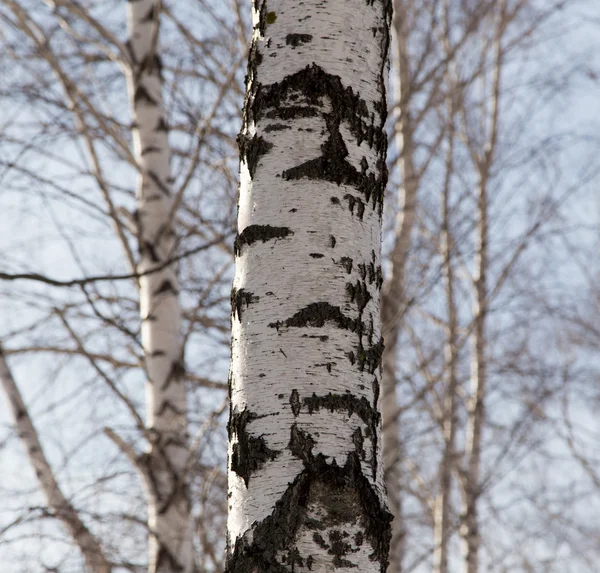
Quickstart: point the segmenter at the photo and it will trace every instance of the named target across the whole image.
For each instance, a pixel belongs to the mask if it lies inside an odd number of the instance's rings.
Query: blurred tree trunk
[[[404,277],[414,223],[418,182],[414,162],[413,131],[410,114],[411,93],[409,60],[407,50],[407,14],[404,0],[394,0],[393,29],[396,41],[393,56],[397,73],[396,84],[395,129],[397,146],[399,154],[398,164],[402,179],[398,202],[399,209],[396,220],[394,246],[391,257],[391,274],[384,286],[382,300],[382,320],[385,337],[383,360],[382,396],[381,403],[383,423],[383,452],[386,484],[390,509],[393,515],[389,573],[401,573],[404,550],[405,526],[402,516],[401,479],[402,444],[400,433],[400,415],[396,396],[398,343],[405,306]]]
[[[454,471],[458,397],[457,361],[459,352],[457,310],[453,261],[452,234],[450,226],[451,217],[450,206],[451,181],[454,168],[454,105],[453,98],[455,94],[452,91],[448,99],[448,145],[446,155],[446,170],[442,198],[442,224],[440,238],[440,244],[447,314],[447,321],[444,349],[444,360],[445,384],[443,388],[442,421],[443,443],[441,460],[439,470],[439,492],[436,498],[434,508],[434,540],[433,569],[434,573],[448,573],[449,542],[452,531],[451,524],[452,475]]]
[[[181,313],[178,298],[177,264],[164,264],[175,255],[175,234],[173,228],[173,199],[167,124],[162,102],[162,79],[158,40],[161,1],[157,0],[138,0],[128,3],[128,18],[130,61],[128,86],[133,118],[134,152],[139,171],[137,189],[137,209],[134,215],[140,258],[137,268],[139,273],[147,273],[139,279],[141,330],[147,378],[146,403],[147,419],[146,423],[151,441],[149,455],[143,459],[143,470],[148,492],[148,523],[150,531],[149,556],[149,569],[151,573],[191,572],[195,569],[192,539],[193,525],[186,473],[188,450],[186,391],[183,377],[183,364],[180,329]]]
[[[229,467],[228,571],[232,572],[319,571],[353,568],[366,572],[385,572],[387,565],[390,529],[384,497],[379,400],[383,343],[380,330],[380,243],[382,204],[386,181],[385,80],[392,2],[382,1],[335,4],[316,1],[275,0],[254,3],[254,31],[242,132],[240,136],[241,173],[232,328],[231,401]]]
[[[463,473],[463,498],[462,521],[460,530],[464,560],[463,569],[465,573],[479,573],[479,552],[481,541],[478,512],[481,489],[480,469],[482,448],[482,435],[485,422],[485,407],[487,372],[487,349],[486,324],[488,305],[489,230],[488,209],[488,192],[490,177],[498,135],[499,107],[503,53],[502,40],[507,19],[505,0],[500,0],[495,12],[493,34],[490,43],[494,50],[489,99],[489,118],[484,118],[485,142],[483,149],[478,149],[469,126],[473,123],[468,111],[466,102],[462,102],[467,147],[478,173],[476,202],[475,254],[473,284],[473,316],[470,393],[468,398],[465,455],[466,467]]]
[[[27,452],[30,463],[34,470],[50,510],[65,526],[84,557],[85,564],[90,573],[112,573],[112,566],[107,558],[99,541],[82,521],[77,510],[65,496],[58,483],[51,467],[46,457],[37,433],[19,389],[5,360],[3,350],[0,345],[0,382],[11,407],[20,441]]]

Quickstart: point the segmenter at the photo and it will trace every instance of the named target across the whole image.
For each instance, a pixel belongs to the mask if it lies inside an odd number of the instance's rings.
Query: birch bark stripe
[[[232,573],[307,571],[386,571],[390,515],[385,508],[378,403],[382,348],[379,295],[381,286],[380,247],[382,200],[386,182],[385,83],[391,4],[384,0],[350,0],[344,3],[286,0],[253,2],[254,26],[243,127],[239,138],[241,155],[236,274],[232,292],[232,347],[229,470],[228,571]]]
[[[147,380],[146,400],[147,406],[147,426],[154,438],[148,458],[148,467],[143,468],[148,491],[148,522],[150,530],[149,569],[151,573],[194,572],[191,510],[185,474],[187,454],[187,416],[186,393],[182,375],[180,329],[181,312],[179,307],[177,269],[174,263],[160,271],[141,277],[139,282],[142,344],[144,349]],[[173,202],[171,189],[170,160],[167,125],[163,110],[161,62],[157,52],[160,0],[130,0],[128,7],[129,50],[131,63],[128,84],[133,117],[134,151],[139,170],[135,219],[137,226],[140,260],[137,271],[142,273],[160,266],[174,254],[175,243],[170,214]]]
[[[111,573],[112,567],[105,555],[100,543],[81,520],[76,510],[64,495],[55,477],[51,467],[45,455],[36,430],[31,419],[18,387],[5,360],[3,350],[0,345],[0,382],[11,406],[18,434],[22,443],[26,450],[50,509],[54,512],[55,516],[64,524],[82,553],[87,569],[92,573]]]

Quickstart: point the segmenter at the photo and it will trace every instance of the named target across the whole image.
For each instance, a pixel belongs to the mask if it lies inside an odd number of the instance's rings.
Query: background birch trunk
[[[7,397],[12,410],[18,434],[22,444],[27,453],[30,463],[33,468],[47,502],[49,508],[68,530],[73,540],[82,553],[86,566],[90,573],[112,573],[112,565],[106,556],[100,543],[81,519],[78,512],[65,496],[55,478],[54,473],[45,455],[39,438],[21,394],[5,359],[2,347],[0,345],[0,382]]]
[[[435,500],[434,513],[434,540],[433,569],[434,573],[448,573],[449,553],[449,542],[452,534],[451,519],[452,478],[455,461],[455,446],[457,426],[458,386],[457,372],[458,352],[458,327],[453,260],[452,234],[450,227],[451,216],[450,205],[451,180],[454,172],[454,103],[450,95],[448,105],[448,139],[446,157],[446,169],[442,200],[442,225],[440,239],[440,253],[442,260],[443,275],[448,321],[445,334],[444,355],[445,384],[443,388],[442,428],[443,438],[442,455],[439,470],[439,492]]]
[[[240,136],[241,173],[235,277],[233,291],[230,440],[229,461],[229,572],[250,572],[352,570],[385,572],[390,532],[384,497],[379,400],[383,343],[380,324],[380,242],[382,205],[387,176],[385,163],[387,140],[384,129],[387,105],[384,89],[392,2],[355,0],[338,4],[317,1],[275,0],[254,2],[254,28],[242,132]]]
[[[477,194],[478,208],[476,259],[476,273],[474,279],[474,326],[472,339],[471,384],[467,415],[466,455],[467,469],[464,479],[464,495],[461,531],[465,573],[478,573],[478,555],[480,543],[480,536],[478,518],[478,504],[480,493],[480,466],[482,433],[485,419],[486,350],[485,329],[486,309],[487,241],[488,232],[487,213],[487,180],[482,177]]]
[[[478,508],[481,492],[481,481],[480,472],[482,448],[482,435],[485,423],[485,406],[487,374],[487,355],[486,322],[488,306],[489,226],[488,213],[488,188],[497,140],[503,51],[502,42],[507,17],[505,0],[500,0],[494,16],[494,32],[493,39],[494,57],[489,106],[490,112],[482,121],[487,136],[483,151],[479,150],[470,136],[465,102],[462,102],[465,121],[466,145],[478,172],[478,186],[476,196],[475,254],[473,284],[473,322],[471,358],[471,384],[467,407],[467,421],[465,450],[466,468],[464,472],[462,522],[460,530],[465,573],[479,573],[479,551],[481,543],[481,535],[478,516]]]
[[[402,470],[401,465],[403,454],[399,405],[396,397],[398,344],[406,302],[404,287],[404,274],[410,247],[412,230],[414,225],[418,180],[414,164],[413,132],[410,118],[411,100],[410,71],[407,47],[407,13],[404,0],[394,0],[393,25],[394,44],[393,57],[397,75],[394,114],[394,131],[399,155],[398,166],[403,181],[398,196],[398,213],[396,217],[395,238],[391,259],[391,273],[383,288],[381,315],[385,340],[384,350],[381,405],[383,424],[383,455],[385,471],[385,478],[390,510],[393,515],[389,573],[401,573],[404,551],[405,526],[402,514]]]
[[[391,275],[384,285],[381,303],[381,317],[385,339],[385,347],[383,353],[383,370],[381,408],[383,423],[383,456],[385,471],[385,478],[390,510],[393,515],[389,573],[401,573],[404,556],[405,525],[402,516],[402,439],[400,433],[400,413],[396,396],[398,343],[406,301],[404,289],[404,273],[410,247],[412,230],[414,225],[418,183],[413,157],[413,133],[410,118],[410,72],[407,48],[407,13],[404,0],[394,0],[394,13],[392,24],[395,42],[393,56],[397,75],[394,113],[396,141],[399,154],[398,167],[403,181],[398,196],[398,213],[396,217],[395,238],[391,259]]]
[[[130,64],[128,86],[133,118],[134,155],[139,167],[137,190],[137,209],[134,215],[140,258],[137,268],[140,274],[162,268],[139,278],[141,330],[147,380],[146,400],[147,426],[151,442],[148,458],[142,458],[142,476],[146,482],[148,498],[149,552],[149,569],[151,573],[191,572],[195,569],[192,539],[193,525],[186,472],[188,457],[187,408],[180,329],[181,315],[178,299],[177,264],[164,265],[175,253],[176,240],[173,228],[174,208],[167,123],[162,102],[162,76],[158,43],[161,0],[137,0],[128,2],[128,17]]]

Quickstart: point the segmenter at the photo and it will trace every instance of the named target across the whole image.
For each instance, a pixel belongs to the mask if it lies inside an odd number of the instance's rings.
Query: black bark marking
[[[318,367],[324,367],[327,369],[328,373],[331,373],[332,371],[333,365],[337,364],[334,362],[327,362],[325,363],[316,363],[315,366]]]
[[[162,544],[159,539],[159,546],[158,553],[156,561],[156,570],[159,571],[163,570],[168,571],[172,571],[175,573],[183,572],[184,570],[183,566],[179,562],[176,558],[163,543]]]
[[[353,261],[351,258],[347,257],[343,257],[338,261],[336,263],[344,268],[348,274],[351,274],[353,266]]]
[[[152,97],[144,86],[140,85],[136,89],[134,93],[134,102],[137,104],[143,102],[149,105],[154,105],[155,107],[159,103]]]
[[[242,412],[233,411],[230,417],[228,428],[230,439],[237,436],[237,441],[232,448],[231,461],[231,470],[238,474],[244,481],[247,488],[248,486],[250,477],[253,472],[263,467],[267,461],[272,461],[281,453],[267,447],[263,437],[255,437],[250,435],[247,429],[249,423],[259,418],[258,415],[249,411],[246,407]]]
[[[295,566],[297,565],[302,568],[304,565],[304,560],[301,556],[299,551],[295,546],[289,550],[282,557],[282,563],[289,565],[291,567],[291,571],[294,572],[295,570]]]
[[[139,244],[139,254],[141,258],[148,256],[154,264],[155,263],[160,262],[160,258],[157,253],[155,246],[151,242],[147,241],[141,241]]]
[[[231,573],[252,573],[259,571],[266,573],[290,573],[290,568],[279,561],[277,553],[290,551],[294,547],[298,533],[303,526],[314,530],[320,527],[307,524],[307,511],[310,505],[317,503],[326,509],[327,514],[324,518],[323,529],[332,526],[344,526],[359,519],[363,537],[372,547],[371,560],[379,563],[381,573],[387,570],[392,516],[381,503],[379,497],[366,477],[362,474],[358,457],[354,452],[348,455],[343,467],[334,462],[328,463],[322,454],[312,455],[311,437],[296,428],[292,427],[291,445],[302,457],[304,469],[288,487],[276,504],[272,513],[262,521],[253,525],[252,541],[245,535],[238,537],[229,552],[226,572]],[[328,551],[340,560],[344,559],[346,548],[338,545],[334,550],[330,545]],[[325,545],[329,545],[317,531],[319,535]],[[309,570],[315,561],[311,560]],[[308,565],[310,556],[305,559]],[[339,541],[334,534],[334,541]]]
[[[331,545],[328,551],[329,554],[334,555],[333,565],[337,567],[342,567],[355,568],[359,567],[344,557],[359,550],[352,550],[352,546],[344,539],[351,537],[348,533],[337,530],[334,530],[329,533],[329,538]]]
[[[354,539],[356,546],[361,547],[364,542],[364,537],[363,533],[359,531],[359,532],[356,533]]]
[[[329,340],[329,336],[325,335],[312,335],[304,334],[303,333],[302,338],[309,338],[318,339],[322,342],[327,342],[325,341]]]
[[[344,87],[339,77],[326,72],[315,63],[275,84],[264,86],[255,81],[249,92],[245,109],[244,128],[264,117],[286,120],[303,117],[320,115],[324,118],[329,136],[322,146],[322,156],[287,170],[282,175],[284,179],[293,180],[305,178],[329,181],[355,187],[364,197],[364,204],[370,203],[381,214],[383,195],[387,181],[385,158],[387,139],[384,128],[386,112],[383,108],[378,118],[371,114],[365,101],[349,87]],[[339,130],[342,123],[348,126],[358,145],[365,141],[377,152],[377,160],[374,172],[368,173],[364,161],[359,170],[347,160],[348,150]],[[301,106],[289,103],[296,92],[303,95],[306,105]],[[332,109],[331,113],[322,113],[322,98],[330,99]]]
[[[352,435],[352,439],[355,446],[356,452],[361,460],[365,460],[364,439],[361,428],[357,428]]]
[[[158,288],[153,294],[156,295],[167,293],[174,295],[178,295],[178,290],[174,287],[172,283],[169,279],[165,279]]]
[[[146,15],[141,18],[140,21],[144,23],[146,22],[150,22],[154,21],[155,17],[155,7],[151,6]]]
[[[240,158],[247,163],[248,169],[251,177],[253,180],[255,174],[259,159],[273,148],[273,144],[267,141],[262,137],[255,135],[251,138],[243,135],[238,136],[238,145],[240,153]]]
[[[168,185],[165,184],[160,178],[153,170],[149,170],[148,175],[150,178],[164,195],[168,197],[171,195],[171,190]]]
[[[358,307],[360,313],[362,313],[368,303],[372,298],[371,294],[369,292],[365,283],[360,281],[355,282],[357,283],[346,283],[346,291],[349,296],[352,303],[356,303]]]
[[[169,410],[173,413],[178,416],[184,415],[186,411],[180,410],[169,401],[165,399],[162,403],[160,408],[155,411],[156,415],[161,416],[168,410]]]
[[[314,36],[307,34],[293,33],[295,34],[288,34],[286,37],[286,45],[289,45],[295,48],[303,44],[311,42]]]
[[[320,108],[315,106],[289,106],[277,110],[273,110],[266,113],[265,116],[270,119],[280,119],[285,120],[314,117],[318,116],[320,112]]]
[[[365,370],[373,375],[380,365],[384,347],[383,338],[380,338],[376,344],[365,348],[361,345],[359,349],[358,362],[361,372]]]
[[[139,74],[147,74],[152,75],[156,71],[157,74],[160,80],[162,80],[162,73],[163,67],[161,58],[156,54],[149,54],[143,61],[139,69]]]
[[[358,398],[350,394],[337,394],[331,393],[319,396],[313,393],[312,396],[303,398],[301,402],[302,406],[307,408],[309,415],[322,409],[332,412],[346,412],[350,418],[355,413],[366,425],[371,426],[375,423],[379,422],[380,415],[377,410],[373,407],[365,397]]]
[[[292,411],[295,417],[299,414],[301,407],[298,390],[294,389],[291,394],[290,399],[290,403]]]
[[[313,541],[321,548],[326,550],[330,548],[330,545],[326,543],[326,542],[322,535],[317,532],[316,532],[314,533],[313,534]]]
[[[251,304],[259,301],[259,297],[250,292],[249,292],[242,288],[240,289],[232,288],[230,300],[231,299],[232,316],[233,318],[237,317],[241,322],[242,315],[244,308],[244,303],[247,309]]]
[[[170,371],[164,383],[161,387],[161,391],[165,391],[170,385],[174,381],[181,381],[185,373],[185,366],[182,358],[172,362]]]
[[[354,215],[355,207],[357,212],[357,217],[362,221],[364,216],[365,204],[361,199],[350,194],[345,194],[343,198],[348,200],[348,207],[353,216]]]
[[[142,156],[146,155],[149,153],[160,152],[161,150],[162,149],[156,146],[147,146],[149,147],[144,148],[141,153]]]
[[[319,259],[324,257],[324,255],[320,253],[310,253],[310,257],[317,259]]]
[[[269,133],[275,131],[280,131],[292,129],[292,127],[286,124],[282,124],[278,123],[276,124],[271,124],[264,128],[264,133]]]
[[[236,238],[234,244],[234,254],[238,257],[241,253],[242,248],[245,244],[249,246],[258,241],[266,242],[273,239],[284,238],[294,233],[288,227],[276,227],[268,225],[250,225],[243,230]]]
[[[341,309],[326,302],[319,302],[310,304],[296,313],[291,317],[283,321],[279,321],[267,324],[269,327],[278,329],[281,327],[323,327],[327,321],[332,322],[342,329],[354,331],[358,328],[356,322],[342,313]]]
[[[382,281],[381,265],[375,265],[376,259],[376,253],[372,250],[370,262],[357,264],[358,272],[361,280],[354,283],[346,283],[346,290],[351,302],[357,305],[359,313],[357,320],[358,345],[355,353],[351,352],[347,355],[353,365],[357,362],[359,370],[374,374],[380,366],[384,346],[382,337],[374,343],[374,328],[372,315],[366,322],[363,317],[368,302],[375,297],[379,298]],[[373,295],[369,290],[369,285],[374,285],[377,294]]]
[[[335,248],[336,244],[336,238],[332,235],[330,235],[330,246],[331,248]]]
[[[158,122],[157,127],[156,125],[155,131],[163,132],[167,132],[169,131],[169,127],[167,122],[165,118],[161,117]]]
[[[290,440],[288,447],[293,455],[298,458],[306,461],[312,457],[312,450],[316,444],[312,437],[306,432],[298,428],[297,424],[293,424],[290,434]]]

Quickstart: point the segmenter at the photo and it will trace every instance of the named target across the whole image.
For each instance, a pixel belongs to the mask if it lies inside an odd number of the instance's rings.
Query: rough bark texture
[[[55,477],[51,467],[44,453],[35,428],[29,415],[28,411],[3,355],[2,347],[0,345],[0,382],[7,397],[12,410],[18,435],[26,451],[47,501],[48,506],[52,513],[65,525],[84,558],[87,570],[91,573],[111,573],[113,567],[105,555],[100,543],[81,520],[77,511],[64,495]]]
[[[378,0],[351,0],[344,3],[286,0],[254,1],[254,38],[250,56],[243,127],[239,138],[241,179],[233,302],[229,474],[228,567],[230,573],[313,571],[347,571],[382,572],[386,570],[391,518],[385,507],[378,404],[383,346],[380,329],[380,242],[382,201],[386,183],[385,82],[391,2]]]
[[[402,448],[398,402],[396,396],[398,343],[405,304],[404,280],[406,263],[410,247],[412,231],[414,225],[416,199],[418,183],[414,162],[413,133],[409,114],[410,104],[410,74],[406,40],[406,17],[403,0],[394,0],[393,29],[395,33],[395,67],[398,72],[396,100],[399,104],[396,109],[397,145],[400,152],[399,166],[402,177],[402,186],[399,191],[399,207],[395,230],[395,242],[391,258],[391,274],[384,287],[382,302],[382,318],[386,340],[386,346],[383,357],[383,377],[381,406],[383,421],[383,453],[386,483],[390,509],[394,515],[390,553],[389,573],[400,573],[402,569],[405,533],[404,521],[402,517],[401,490],[401,470]]]
[[[147,376],[147,428],[152,439],[149,455],[145,457],[142,471],[148,490],[148,522],[150,530],[149,569],[151,573],[190,572],[194,570],[191,505],[189,500],[186,475],[187,449],[187,421],[186,392],[182,376],[182,353],[180,335],[181,313],[178,299],[177,267],[174,263],[157,272],[143,276],[139,281],[142,342]],[[158,0],[131,0],[128,4],[129,49],[130,53],[129,88],[133,119],[134,152],[139,168],[136,217],[139,250],[138,272],[143,273],[160,266],[174,254],[175,242],[171,212],[173,205],[167,125],[163,109],[161,63],[157,50],[160,4]]]

